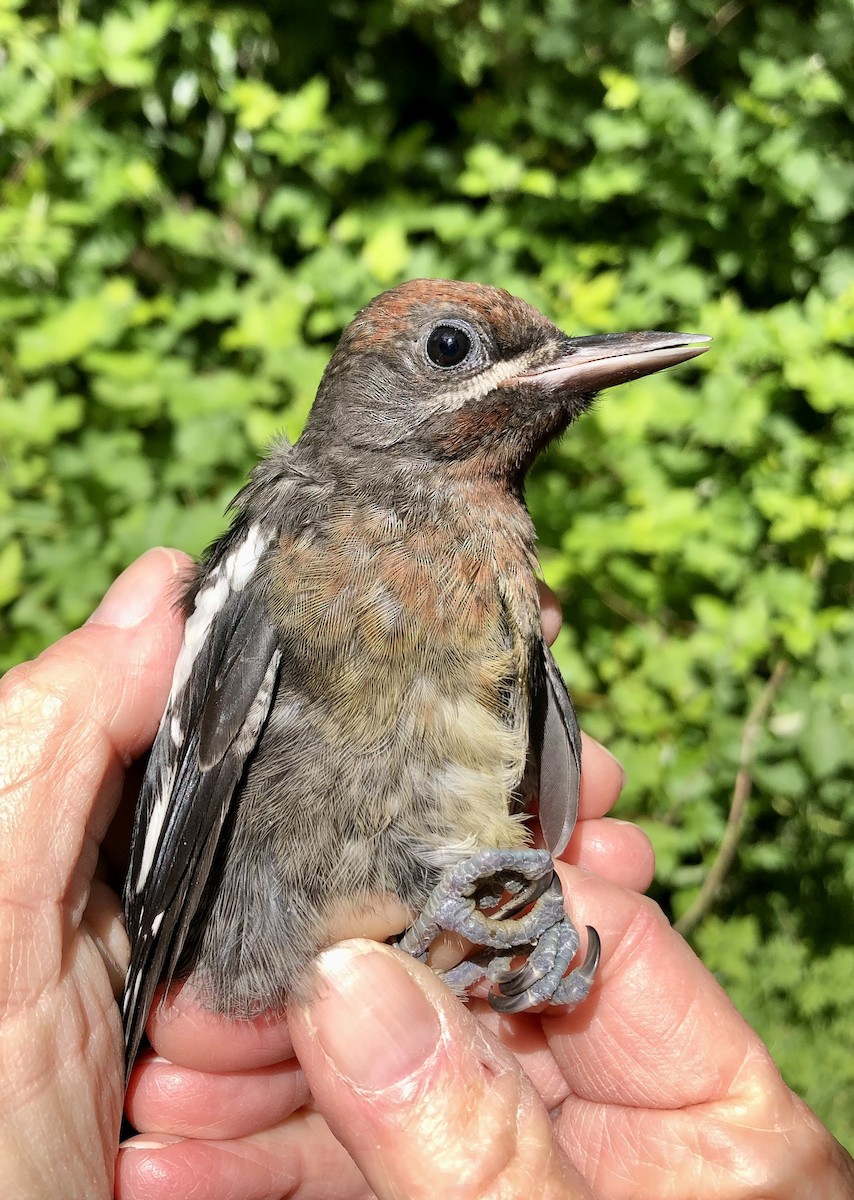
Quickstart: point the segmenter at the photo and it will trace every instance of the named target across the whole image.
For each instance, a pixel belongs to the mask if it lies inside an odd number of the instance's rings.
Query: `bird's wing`
[[[214,565],[210,565],[196,594],[194,612],[189,616],[167,706],[152,750],[137,807],[125,899],[126,922],[131,942],[131,958],[122,1001],[128,1072],[139,1046],[157,982],[172,978],[200,900],[249,755],[257,743],[272,703],[281,657],[276,632],[268,618],[261,588],[245,586],[256,572],[266,544],[255,525],[227,542]]]
[[[548,849],[555,857],[562,853],[571,838],[578,814],[581,762],[581,735],[571,698],[550,650],[541,638],[535,653],[531,731],[531,758],[539,764],[539,820]]]

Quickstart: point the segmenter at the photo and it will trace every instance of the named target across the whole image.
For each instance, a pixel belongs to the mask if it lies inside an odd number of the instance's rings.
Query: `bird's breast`
[[[470,520],[411,526],[390,510],[375,506],[333,520],[282,544],[268,603],[282,639],[289,679],[298,685],[318,747],[348,746],[347,773],[357,791],[361,774],[371,776],[370,822],[377,822],[376,805],[386,805],[388,820],[397,820],[397,810],[428,804],[437,815],[437,842],[447,839],[440,827],[449,826],[456,837],[492,845],[521,844],[525,835],[508,816],[511,796],[524,771],[528,740],[530,647],[538,629],[539,609],[526,538]],[[377,792],[376,762],[382,763],[380,796]]]

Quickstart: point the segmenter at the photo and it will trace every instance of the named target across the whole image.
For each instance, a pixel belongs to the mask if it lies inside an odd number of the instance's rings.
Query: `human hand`
[[[235,1025],[202,1010],[178,987],[152,1015],[148,1031],[157,1053],[142,1059],[131,1083],[127,1111],[141,1134],[120,1156],[117,1190],[121,1200],[152,1200],[186,1194],[209,1200],[282,1196],[391,1197],[543,1196],[621,1198],[840,1198],[854,1196],[854,1170],[846,1154],[784,1084],[760,1041],[656,906],[636,893],[650,882],[652,862],[648,843],[635,827],[604,818],[621,789],[621,770],[600,746],[586,740],[579,827],[559,869],[575,920],[595,924],[603,939],[603,962],[591,997],[573,1013],[498,1017],[482,999],[464,1007],[424,966],[370,941],[344,943],[319,957],[317,999],[309,1008]],[[552,639],[560,619],[547,602],[543,624]]]
[[[854,1196],[852,1161],[782,1080],[762,1045],[697,958],[649,900],[577,869],[560,867],[575,913],[598,924],[605,953],[595,989],[585,1005],[566,1015],[499,1017],[481,1000],[466,1008],[425,967],[386,947],[363,941],[340,944],[319,959],[318,998],[308,1009],[291,1009],[289,1030],[301,1070],[292,1062],[237,1071],[280,1042],[279,1055],[288,1053],[284,1027],[255,1028],[251,1054],[221,1047],[215,1074],[150,1059],[141,1069],[129,1108],[135,1120],[158,1131],[138,1139],[143,1149],[124,1151],[119,1173],[121,1200],[175,1196],[191,1185],[199,1198],[295,1196],[384,1197],[529,1197],[716,1200],[840,1200]],[[152,1032],[174,1054],[182,1026],[198,1016],[178,1008]],[[213,1029],[194,1025],[195,1052]]]
[[[181,636],[181,620],[170,601],[177,574],[190,561],[176,552],[158,550],[147,553],[120,577],[88,623],[30,662],[9,672],[0,685],[0,1092],[0,1195],[20,1200],[43,1200],[48,1195],[70,1200],[98,1200],[112,1196],[115,1151],[122,1105],[122,1044],[116,997],[128,959],[117,893],[108,884],[109,860],[98,852],[120,800],[128,767],[151,743],[164,705]]]
[[[145,555],[118,579],[88,623],[32,661],[9,672],[0,685],[0,965],[0,1194],[20,1200],[42,1200],[47,1195],[94,1200],[112,1195],[114,1163],[122,1100],[123,1058],[115,994],[121,986],[128,956],[118,893],[127,861],[112,854],[112,836],[127,826],[139,781],[133,763],[150,745],[162,713],[182,632],[174,602],[190,560],[176,551],[155,550]]]
[[[645,901],[616,885],[641,886],[649,872],[649,849],[632,827],[600,820],[619,788],[619,770],[595,743],[586,747],[582,822],[572,849],[581,864],[623,874],[609,883],[575,872],[569,877],[573,913],[601,929],[608,953],[593,998],[569,1016],[499,1018],[480,1001],[472,1002],[483,1026],[421,966],[373,944],[350,943],[323,956],[317,1005],[290,1018],[301,1067],[291,1058],[287,1025],[271,1020],[229,1027],[175,1000],[153,1018],[152,1033],[159,1048],[208,1069],[191,1071],[149,1058],[136,1076],[130,1111],[143,1129],[181,1129],[186,1136],[154,1135],[164,1149],[125,1151],[117,1178],[120,1197],[203,1196],[367,1195],[366,1175],[379,1195],[465,1195],[500,1174],[502,1195],[531,1195],[532,1179],[541,1194],[590,1196],[564,1159],[568,1154],[604,1197],[627,1195],[638,1178],[637,1195],[852,1196],[851,1160],[782,1084],[760,1046],[688,951]],[[110,858],[96,850],[122,794],[124,772],[154,737],[180,638],[180,623],[170,603],[182,556],[157,550],[124,573],[90,623],[5,679],[0,691],[0,727],[3,731],[0,923],[5,948],[0,997],[0,1193],[22,1200],[53,1194],[89,1200],[109,1196],[123,1074],[114,994],[126,959],[117,895],[104,882]],[[372,1012],[382,1026],[381,1048],[403,1050],[422,998],[442,1031],[439,1052],[432,1032],[427,1055],[419,1051],[402,1112],[397,1091],[357,1090],[346,1080],[342,1052],[356,1037],[366,1047]],[[723,1149],[759,1179],[769,1151],[782,1166],[766,1188],[704,1191]],[[715,1012],[713,1051],[746,1049],[743,1069],[730,1079],[718,1060],[682,1055],[685,1024],[701,1046]],[[672,1083],[679,1073],[695,1081],[686,1098],[709,1096],[697,1113],[673,1108]],[[551,1124],[505,1045],[514,1051],[557,1119]],[[358,982],[380,959],[385,985]],[[328,989],[342,986],[357,997],[330,1003]],[[761,1116],[777,1137],[754,1133]],[[636,1040],[627,1045],[625,1029],[634,1023]],[[674,1137],[682,1157],[669,1160]]]

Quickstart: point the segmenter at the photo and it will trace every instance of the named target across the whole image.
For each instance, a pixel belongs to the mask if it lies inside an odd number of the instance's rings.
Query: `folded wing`
[[[131,943],[131,957],[122,1004],[128,1074],[140,1044],[153,995],[160,980],[169,980],[176,969],[232,809],[237,799],[244,770],[263,729],[276,687],[281,656],[276,633],[267,615],[261,588],[244,586],[258,568],[266,543],[254,526],[228,541],[215,563],[209,564],[186,627],[183,647],[175,669],[171,694],[153,747],[137,807],[125,899],[126,920]]]

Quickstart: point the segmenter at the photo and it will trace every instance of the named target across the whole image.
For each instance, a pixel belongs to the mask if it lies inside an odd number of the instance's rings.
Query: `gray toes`
[[[564,911],[561,885],[547,850],[484,850],[449,868],[431,894],[421,914],[397,944],[413,956],[424,959],[435,937],[443,930],[458,933],[483,949],[442,976],[458,993],[466,990],[485,975],[493,985],[488,997],[491,1008],[501,1013],[519,1013],[542,1003],[571,1006],[581,1001],[589,992],[602,952],[596,930],[588,928],[589,945],[583,964],[566,974],[579,945],[578,933]],[[510,966],[521,957],[525,960],[518,968]]]
[[[498,990],[503,996],[512,997],[520,995],[527,991],[553,970],[562,957],[564,969],[573,955],[572,946],[567,946],[564,955],[560,955],[561,945],[561,925],[555,925],[542,935],[535,947],[531,948],[526,961],[518,969],[504,973],[494,981]]]
[[[538,967],[529,961],[517,970],[496,981],[496,985],[501,996],[514,997],[527,991],[548,973],[548,968],[542,966]]]
[[[562,888],[559,880],[553,869],[536,879],[509,900],[500,908],[491,914],[491,919],[496,920],[504,919],[515,916],[530,904],[532,904],[549,890],[557,891],[562,895]]]
[[[601,957],[601,943],[596,930],[588,926],[588,949],[584,960],[580,966],[564,977],[565,972],[578,947],[578,934],[567,918],[543,936],[525,964],[515,971],[505,972],[495,980],[497,991],[491,991],[487,999],[494,1010],[504,1014],[518,1013],[545,1002],[558,1006],[573,1007],[587,997]]]
[[[601,941],[595,928],[587,926],[588,948],[583,963],[562,980],[556,990],[552,1003],[571,1006],[576,1005],[586,998],[592,985],[601,957]]]

